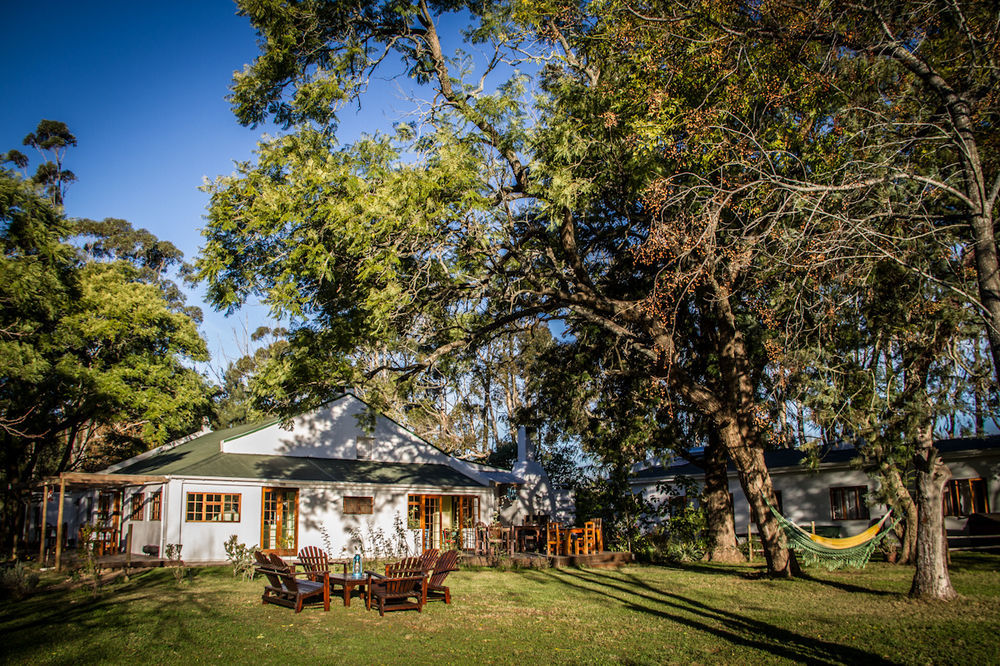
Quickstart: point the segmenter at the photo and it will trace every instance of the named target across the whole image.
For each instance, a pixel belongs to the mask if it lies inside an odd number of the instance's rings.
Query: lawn
[[[12,663],[400,663],[783,663],[1000,663],[1000,556],[958,555],[952,566],[953,584],[963,597],[950,604],[915,602],[905,597],[913,570],[874,562],[861,572],[811,569],[806,579],[776,581],[760,577],[758,567],[692,565],[680,567],[629,566],[619,570],[547,569],[505,571],[465,570],[450,575],[453,604],[431,603],[422,614],[410,611],[379,615],[356,600],[346,609],[336,600],[328,614],[313,606],[296,615],[290,609],[260,604],[261,583],[235,580],[227,568],[191,569],[187,580],[178,586],[170,570],[152,570],[109,585],[95,598],[87,589],[45,588],[19,603],[0,603],[1,660]]]

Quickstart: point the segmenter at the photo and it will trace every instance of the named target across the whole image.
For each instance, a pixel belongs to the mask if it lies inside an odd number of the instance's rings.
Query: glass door
[[[267,552],[273,552],[279,555],[293,555],[297,553],[298,497],[299,489],[279,488],[265,488],[263,492],[261,550]]]
[[[475,549],[475,528],[479,513],[478,497],[470,496],[453,496],[452,501],[452,529],[456,530],[457,540],[457,547],[468,550]]]
[[[424,505],[423,520],[423,545],[424,549],[433,548],[441,548],[442,538],[441,496],[423,496]]]

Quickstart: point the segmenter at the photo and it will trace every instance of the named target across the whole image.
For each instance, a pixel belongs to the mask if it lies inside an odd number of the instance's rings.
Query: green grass
[[[701,663],[1000,663],[1000,556],[957,555],[951,577],[962,598],[950,604],[916,602],[906,597],[913,569],[873,563],[861,571],[809,570],[808,578],[788,581],[759,578],[757,567],[692,565],[681,568],[632,566],[616,570],[579,570],[461,571],[450,575],[453,604],[432,603],[422,612],[393,612],[381,618],[355,599],[349,609],[336,602],[328,614],[313,606],[297,615],[287,608],[260,604],[261,582],[239,582],[224,568],[194,569],[185,583],[179,586],[169,570],[152,570],[106,587],[96,599],[85,589],[45,589],[18,603],[0,603],[0,660],[12,663],[261,663]]]

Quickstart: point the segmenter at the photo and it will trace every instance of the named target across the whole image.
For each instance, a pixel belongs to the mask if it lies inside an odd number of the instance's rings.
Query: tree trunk
[[[951,477],[950,471],[938,456],[938,451],[934,448],[930,425],[919,433],[920,445],[915,456],[918,517],[916,568],[910,592],[911,597],[948,601],[955,599],[957,594],[951,584],[949,576],[942,499],[944,486]]]
[[[746,561],[737,546],[734,519],[734,511],[728,487],[727,460],[724,448],[718,434],[712,430],[705,452],[705,485],[703,495],[703,504],[706,514],[706,526],[708,546],[705,559],[713,562],[732,563]]]
[[[888,496],[891,508],[897,513],[897,517],[901,515],[904,520],[897,525],[896,533],[901,543],[901,548],[896,564],[913,564],[916,556],[916,545],[918,526],[918,511],[917,506],[902,480],[899,470],[893,465],[883,464],[879,475]]]
[[[799,567],[794,555],[785,545],[784,537],[779,524],[768,508],[764,498],[776,507],[776,502],[770,477],[766,467],[762,448],[749,445],[739,431],[735,419],[729,419],[727,423],[722,425],[720,435],[730,458],[737,468],[742,488],[751,508],[754,520],[760,536],[769,574],[776,576],[790,577],[799,573]]]

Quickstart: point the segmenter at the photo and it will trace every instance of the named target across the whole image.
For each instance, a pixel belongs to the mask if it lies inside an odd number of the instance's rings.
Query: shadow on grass
[[[142,632],[163,645],[175,644],[195,638],[188,627],[204,626],[204,622],[222,617],[219,602],[224,593],[207,591],[194,595],[179,587],[173,576],[160,569],[159,573],[147,572],[135,575],[129,582],[116,582],[104,587],[97,596],[91,596],[86,588],[72,591],[61,589],[44,590],[18,603],[0,606],[0,631],[4,636],[5,661],[25,663],[38,657],[43,650],[53,654],[65,647],[74,648],[77,659],[62,659],[67,663],[87,660],[99,653],[110,659],[123,658],[121,636],[141,628]],[[135,604],[149,604],[148,609],[137,610]],[[188,579],[186,586],[192,585],[196,573]]]
[[[625,579],[592,570],[560,569],[558,574],[548,571],[543,574],[571,587],[605,596],[622,604],[627,608],[713,635],[718,639],[732,645],[755,649],[775,656],[806,663],[843,663],[892,664],[876,653],[854,647],[801,635],[792,631],[733,612],[715,608],[701,601],[657,588],[633,575],[624,574]]]

